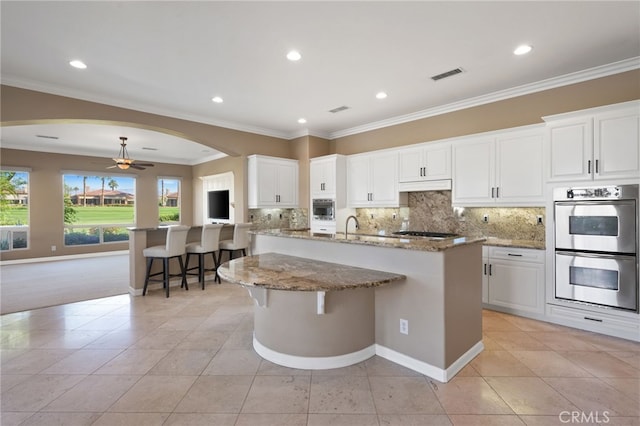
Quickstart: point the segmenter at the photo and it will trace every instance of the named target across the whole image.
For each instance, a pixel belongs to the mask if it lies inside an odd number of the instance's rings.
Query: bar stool
[[[249,230],[253,223],[238,223],[234,225],[233,240],[225,240],[220,242],[220,254],[219,261],[222,261],[222,255],[224,251],[229,252],[229,260],[233,259],[233,254],[237,251],[242,251],[243,256],[247,256],[246,250],[249,245]]]
[[[146,293],[149,281],[163,282],[163,286],[166,291],[166,297],[169,297],[170,278],[176,276],[181,276],[182,280],[182,285],[188,290],[188,286],[186,280],[185,270],[182,258],[186,251],[186,241],[188,232],[191,227],[187,226],[172,225],[168,227],[166,241],[165,245],[154,246],[143,249],[143,254],[147,259],[147,264],[145,281],[143,289],[143,297]],[[172,258],[177,258],[180,266],[180,274],[170,274],[169,267],[169,260]],[[163,268],[161,272],[151,274],[152,263],[156,259],[163,259]],[[152,279],[150,278],[159,275],[163,275],[163,279]]]
[[[202,290],[205,290],[205,284],[204,275],[205,271],[216,271],[214,281],[220,282],[220,278],[217,274],[217,268],[219,265],[219,259],[215,256],[219,249],[219,238],[223,224],[205,224],[202,228],[201,242],[190,243],[186,247],[186,252],[185,275],[197,275],[199,281],[202,285]],[[205,268],[205,255],[210,253],[212,255],[214,267],[209,269]],[[198,265],[190,268],[189,267],[190,258],[193,254],[198,256]],[[193,269],[198,269],[198,273],[190,273]]]

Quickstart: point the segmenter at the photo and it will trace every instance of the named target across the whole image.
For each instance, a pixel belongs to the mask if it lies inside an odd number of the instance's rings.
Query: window
[[[176,178],[158,178],[158,194],[159,216],[159,223],[163,224],[180,223],[181,190],[180,185],[180,180]]]
[[[0,171],[0,251],[6,251],[24,249],[28,249],[29,233],[29,172],[24,170],[12,170],[4,169]]]
[[[104,244],[124,241],[128,241],[129,234],[126,228],[135,225],[135,178],[126,176],[118,176],[74,174],[63,174],[64,192],[64,230],[65,246],[96,244]]]

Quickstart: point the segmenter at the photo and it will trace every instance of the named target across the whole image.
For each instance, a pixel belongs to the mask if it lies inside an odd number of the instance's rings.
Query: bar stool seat
[[[143,297],[146,293],[149,281],[162,282],[166,292],[166,297],[169,297],[170,277],[180,276],[182,280],[181,286],[184,286],[188,291],[188,285],[186,280],[185,269],[182,258],[186,251],[186,241],[188,232],[191,227],[187,226],[174,225],[168,227],[167,231],[166,244],[162,245],[154,246],[143,249],[143,254],[147,261],[146,275],[143,290]],[[177,258],[180,266],[180,274],[170,274],[169,265],[169,260],[173,258]],[[152,264],[155,259],[162,259],[163,263],[163,267],[161,272],[151,274]],[[162,279],[152,279],[151,277],[162,275]]]
[[[233,254],[238,251],[241,251],[243,256],[247,255],[246,249],[249,247],[249,230],[253,223],[238,223],[234,225],[233,240],[224,240],[219,243],[220,251],[220,256],[219,260],[221,261],[223,252],[229,252],[229,260],[233,259]]]
[[[202,285],[202,290],[206,289],[204,277],[205,271],[215,271],[214,281],[221,282],[217,273],[217,269],[219,265],[219,260],[216,254],[219,249],[219,240],[220,234],[223,224],[205,224],[202,228],[201,240],[199,242],[191,243],[186,246],[186,275],[197,275],[199,281]],[[205,255],[211,254],[213,259],[213,268],[205,268]],[[189,265],[191,255],[197,255],[198,259],[198,265],[190,268]],[[190,273],[190,271],[197,269],[197,273]]]

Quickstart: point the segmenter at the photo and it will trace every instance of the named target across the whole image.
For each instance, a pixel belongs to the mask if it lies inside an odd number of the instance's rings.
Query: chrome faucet
[[[358,220],[355,215],[351,215],[346,219],[345,228],[345,239],[347,239],[348,233],[348,227],[350,219],[354,219],[356,228],[357,229],[359,228],[359,224]]]

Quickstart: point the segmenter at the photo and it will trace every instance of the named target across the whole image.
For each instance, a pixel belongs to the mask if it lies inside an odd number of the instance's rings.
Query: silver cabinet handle
[[[508,256],[518,257],[522,257],[523,256],[522,254],[518,254],[508,253]]]
[[[491,189],[491,198],[495,198],[495,189],[493,186]]]
[[[493,265],[489,264],[489,274],[491,277],[492,273],[492,266]]]
[[[595,172],[596,174],[599,173],[599,161],[597,158],[595,161]]]
[[[484,263],[484,275],[487,275],[487,265],[488,264]]]
[[[499,198],[499,187],[496,187],[496,198]]]
[[[591,174],[591,160],[588,160],[588,174]]]

